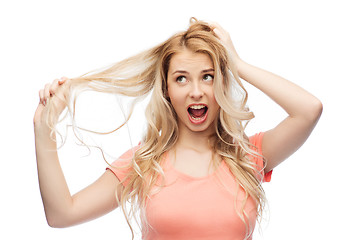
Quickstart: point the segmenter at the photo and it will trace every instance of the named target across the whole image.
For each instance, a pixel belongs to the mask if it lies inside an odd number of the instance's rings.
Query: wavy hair
[[[162,155],[173,147],[178,138],[177,116],[167,96],[167,75],[170,62],[173,55],[184,50],[185,48],[194,52],[207,54],[213,62],[215,75],[213,85],[216,100],[220,107],[219,113],[215,121],[215,132],[212,145],[214,153],[219,154],[229,168],[240,188],[244,189],[246,196],[240,211],[235,208],[238,215],[249,229],[246,213],[244,207],[246,200],[250,197],[255,201],[258,207],[257,215],[261,216],[265,200],[265,195],[261,183],[260,174],[253,162],[249,160],[248,154],[256,154],[251,149],[249,140],[244,131],[247,122],[255,116],[246,108],[247,93],[241,82],[233,62],[226,50],[214,33],[209,24],[192,18],[188,29],[174,35],[160,45],[117,63],[103,70],[86,74],[80,77],[71,79],[69,92],[75,89],[89,89],[100,92],[109,93],[114,93],[135,98],[134,105],[140,100],[151,93],[151,97],[145,113],[147,124],[147,128],[140,146],[134,153],[127,176],[124,180],[128,184],[120,184],[116,194],[119,204],[122,208],[134,238],[133,230],[130,223],[130,219],[140,212],[143,230],[146,234],[146,219],[143,211],[146,206],[146,201],[151,194],[155,185],[164,175],[161,165]],[[50,102],[48,124],[55,130],[56,120],[51,118],[54,107]],[[76,94],[72,106],[72,118],[75,114]],[[131,117],[132,108],[124,123],[118,129],[124,125]],[[71,109],[70,99],[67,99],[68,108]],[[131,202],[131,206],[128,210],[126,202]],[[240,89],[236,93],[234,89]],[[248,230],[247,235],[251,234]]]

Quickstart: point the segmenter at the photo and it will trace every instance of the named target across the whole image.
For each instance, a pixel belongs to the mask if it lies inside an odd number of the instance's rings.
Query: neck
[[[179,137],[176,144],[177,147],[192,149],[198,152],[202,152],[207,151],[212,149],[211,138],[211,137],[214,133],[214,131],[212,131],[194,132],[186,128],[179,128]]]

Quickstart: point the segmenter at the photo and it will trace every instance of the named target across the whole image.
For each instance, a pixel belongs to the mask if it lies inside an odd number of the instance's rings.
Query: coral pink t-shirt
[[[160,240],[166,239],[177,240],[199,239],[206,240],[233,240],[244,239],[246,235],[246,226],[237,214],[235,210],[235,196],[237,200],[237,209],[240,211],[245,194],[242,188],[238,191],[238,186],[224,161],[222,161],[219,167],[210,175],[203,177],[193,177],[176,170],[172,165],[165,154],[165,160],[162,167],[165,174],[165,185],[161,189],[150,196],[147,203],[146,212],[147,221],[150,225],[149,232],[142,238],[149,240],[155,239]],[[248,231],[253,232],[256,221],[256,213],[257,207],[254,201],[249,197],[245,205],[245,211],[248,217],[246,221],[250,226]],[[271,172],[264,175],[263,170],[263,159],[251,156],[251,158],[256,164],[258,169],[264,177],[263,181],[270,181],[271,177]],[[256,147],[256,151],[262,155],[261,147],[263,132],[250,137],[250,142]],[[116,166],[122,166],[127,163],[134,151],[132,148],[111,165]],[[120,181],[126,176],[126,170],[110,167],[109,169],[118,177]],[[251,236],[247,239],[252,239]]]

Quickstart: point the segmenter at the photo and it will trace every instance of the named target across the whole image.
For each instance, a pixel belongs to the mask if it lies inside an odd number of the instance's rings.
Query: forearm
[[[53,227],[66,227],[81,223],[102,215],[114,209],[117,205],[116,198],[114,192],[120,181],[111,172],[107,171],[94,183],[76,194],[71,196],[63,173],[58,158],[56,142],[51,139],[51,131],[47,124],[49,117],[55,121],[67,105],[60,99],[67,99],[69,94],[68,90],[70,83],[67,78],[62,78],[61,80],[55,79],[52,84],[46,84],[44,88],[39,91],[39,98],[40,100],[34,115],[34,124],[35,142],[39,184],[47,220],[49,225]],[[49,109],[53,110],[50,116]],[[57,125],[54,121],[51,125]]]
[[[290,117],[303,118],[310,120],[315,120],[318,116],[319,108],[321,108],[321,104],[319,100],[311,94],[302,88],[291,82],[279,76],[251,65],[239,59],[237,59],[236,64],[239,76],[246,81],[267,95],[284,109],[288,113]]]
[[[53,222],[57,219],[64,218],[72,205],[72,199],[63,173],[58,159],[56,142],[53,141],[50,137],[50,129],[44,124],[36,124],[34,128],[35,132],[35,141],[37,164],[39,182],[40,190],[48,223],[50,226],[57,225]]]

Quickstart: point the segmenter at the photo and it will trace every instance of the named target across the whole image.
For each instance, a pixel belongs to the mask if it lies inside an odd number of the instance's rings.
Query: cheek
[[[180,108],[182,105],[183,107],[183,99],[176,95],[172,95],[170,98],[171,103],[175,109]]]
[[[181,105],[181,97],[180,97],[178,92],[171,88],[169,88],[167,94],[170,101],[170,102],[175,109],[176,109],[176,108],[180,103]]]
[[[173,92],[175,92],[170,88],[168,88],[166,92],[166,97],[168,97],[169,98],[171,102],[173,102],[175,97]]]
[[[185,94],[184,88],[177,87],[176,85],[170,84],[168,87],[167,95],[171,100],[172,103],[173,101],[175,105],[175,102],[179,103],[180,102],[185,101],[185,97],[186,93]]]
[[[212,88],[211,91],[209,93],[210,99],[213,105],[218,106],[219,106],[215,97],[215,94]]]

